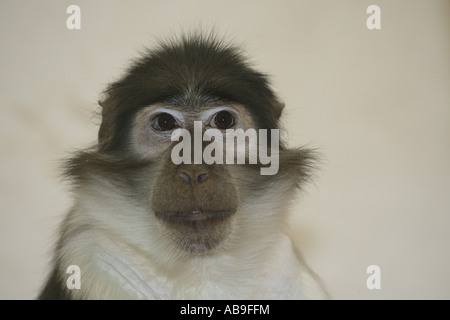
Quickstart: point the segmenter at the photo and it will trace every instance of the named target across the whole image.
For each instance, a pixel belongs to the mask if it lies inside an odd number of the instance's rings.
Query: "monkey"
[[[55,247],[51,271],[39,294],[38,299],[325,299],[329,296],[321,281],[305,262],[286,230],[290,204],[304,184],[310,180],[316,157],[313,150],[305,148],[287,148],[284,141],[277,141],[278,150],[274,149],[273,130],[278,130],[284,105],[273,90],[268,75],[258,71],[251,65],[241,48],[212,34],[194,33],[160,41],[156,47],[147,50],[129,66],[122,77],[107,86],[100,101],[101,119],[97,141],[94,146],[74,153],[65,164],[65,175],[71,182],[74,204],[62,223]],[[196,121],[203,130],[212,129],[224,136],[227,130],[266,129],[268,150],[277,153],[279,166],[276,174],[261,174],[262,163],[210,163],[188,161],[177,163],[173,162],[174,132],[182,130],[193,133]],[[78,265],[81,275],[79,288],[69,288],[67,267]],[[199,148],[204,151],[208,144],[203,139]]]

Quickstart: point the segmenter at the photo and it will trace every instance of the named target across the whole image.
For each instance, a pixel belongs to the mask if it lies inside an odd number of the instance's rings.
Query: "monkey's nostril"
[[[189,175],[183,172],[181,173],[180,174],[180,175],[183,179],[185,182],[190,183],[191,181],[191,179]]]
[[[199,175],[198,174],[197,180],[199,183],[204,181],[208,177],[208,173],[204,173]]]
[[[200,183],[206,180],[208,176],[208,173],[203,171],[205,173],[198,174],[194,171],[196,170],[190,171],[186,171],[182,170],[184,171],[178,173],[179,175],[185,182],[189,184],[196,183]]]

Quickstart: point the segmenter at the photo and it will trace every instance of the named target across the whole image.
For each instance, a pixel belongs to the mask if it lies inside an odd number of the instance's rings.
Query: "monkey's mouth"
[[[232,216],[238,210],[234,209],[216,210],[208,210],[198,209],[182,211],[154,211],[155,215],[170,229],[170,234],[174,242],[183,250],[191,253],[204,254],[215,248],[227,238],[230,233],[230,225],[232,222]]]
[[[192,223],[198,222],[214,220],[219,220],[224,219],[232,215],[236,212],[236,209],[225,209],[227,210],[210,211],[202,210],[198,210],[178,212],[156,212],[156,216],[161,219],[170,222],[174,222],[185,223],[194,222]]]

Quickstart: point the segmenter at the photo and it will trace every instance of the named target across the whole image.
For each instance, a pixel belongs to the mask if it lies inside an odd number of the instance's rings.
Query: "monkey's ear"
[[[284,109],[285,105],[285,104],[276,100],[272,104],[273,108],[276,119],[277,121],[281,117],[283,109]]]
[[[276,121],[278,121],[282,114],[283,108],[284,110],[285,105],[283,102],[279,101],[277,97],[272,93],[273,94],[270,94],[268,98],[266,95],[266,97],[270,104],[272,108],[273,116]]]
[[[98,100],[99,107],[100,105],[103,109],[106,104],[105,100],[108,98],[103,98],[102,100]]]
[[[101,123],[98,135],[98,142],[99,150],[107,150],[112,144],[114,138],[114,134],[116,130],[117,105],[115,101],[116,100],[109,96],[105,96],[97,102],[102,107],[101,114]]]

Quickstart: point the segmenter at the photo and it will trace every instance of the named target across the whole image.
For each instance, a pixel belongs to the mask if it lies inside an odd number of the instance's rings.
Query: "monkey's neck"
[[[258,299],[301,298],[303,294],[297,285],[299,277],[300,267],[293,251],[292,245],[288,237],[281,234],[274,246],[278,249],[267,251],[265,255],[243,257],[241,253],[234,255],[227,253],[174,261],[174,267],[164,267],[149,255],[143,254],[141,250],[128,243],[114,240],[100,233],[92,232],[74,240],[77,244],[78,250],[71,250],[70,261],[64,256],[61,262],[61,266],[78,261],[81,272],[81,289],[74,292],[74,297],[96,299]]]

